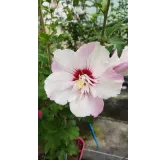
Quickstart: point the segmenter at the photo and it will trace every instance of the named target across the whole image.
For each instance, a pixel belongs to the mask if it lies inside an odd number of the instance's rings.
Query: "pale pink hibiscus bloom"
[[[109,51],[103,46],[101,46],[99,42],[92,42],[82,46],[75,52],[71,50],[67,49],[63,50],[59,50],[59,49],[54,52],[54,56],[52,64],[52,73],[45,81],[45,90],[49,98],[57,103],[61,105],[65,105],[69,102],[71,112],[78,117],[84,117],[92,115],[92,116],[97,117],[103,110],[104,104],[103,99],[108,99],[108,98],[117,96],[120,92],[124,81],[124,76],[127,72],[127,52],[125,49],[120,58],[118,56],[116,51],[110,59],[109,55]]]

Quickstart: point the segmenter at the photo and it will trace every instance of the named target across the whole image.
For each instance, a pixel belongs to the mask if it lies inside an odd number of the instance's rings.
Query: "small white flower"
[[[57,6],[57,4],[56,0],[51,0],[50,7],[51,9],[55,9]]]
[[[81,7],[75,7],[74,10],[78,15],[81,15],[85,13],[85,9],[84,11]]]

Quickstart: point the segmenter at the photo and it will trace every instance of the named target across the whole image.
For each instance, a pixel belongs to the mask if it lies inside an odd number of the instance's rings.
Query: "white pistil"
[[[95,83],[97,83],[97,80],[91,78],[87,75],[85,74],[80,76],[79,75],[79,80],[76,81],[76,84],[77,88],[81,90],[81,95],[85,93],[89,93],[90,91],[90,85],[93,86],[95,86]]]
[[[97,83],[97,80],[91,78],[87,75],[85,73],[84,77],[85,75],[87,82],[88,80],[88,83],[95,86],[94,82],[95,83]],[[92,83],[93,81],[94,83]]]

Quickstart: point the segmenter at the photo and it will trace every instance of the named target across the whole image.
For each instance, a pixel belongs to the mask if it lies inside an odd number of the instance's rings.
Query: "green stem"
[[[102,32],[101,36],[103,37],[104,36],[105,26],[106,28],[107,17],[109,9],[110,3],[111,0],[108,0],[107,2],[107,6],[105,11],[104,14],[104,18],[103,25]]]
[[[40,16],[40,20],[43,30],[43,31],[46,35],[46,31],[44,21],[42,10],[41,4],[41,0],[39,0],[39,8]],[[48,62],[50,70],[51,70],[51,55],[50,57],[51,53],[50,55],[50,50],[48,41],[46,41],[47,52],[48,58]]]

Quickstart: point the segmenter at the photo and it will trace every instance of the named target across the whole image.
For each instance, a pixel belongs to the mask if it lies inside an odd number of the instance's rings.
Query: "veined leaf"
[[[124,44],[124,41],[118,37],[112,37],[109,39],[109,43],[112,44],[116,45],[123,44]]]
[[[44,41],[47,41],[50,37],[50,35],[44,33],[40,33],[39,36],[40,39]]]
[[[70,140],[74,140],[74,139],[78,138],[79,134],[79,128],[77,127],[71,127],[67,129],[67,132]]]
[[[60,109],[59,105],[54,102],[50,105],[49,106],[51,109],[51,113],[55,115],[58,111],[59,109],[60,111]]]
[[[58,152],[58,160],[65,160],[66,154],[64,150],[62,150]]]
[[[48,142],[45,144],[45,153],[46,155],[52,146],[53,145],[49,142],[51,141],[46,141]]]
[[[123,23],[123,21],[121,21],[118,23],[113,25],[113,26],[106,28],[106,32],[107,36],[111,35],[112,34],[116,31],[119,30]]]
[[[42,125],[44,129],[52,131],[57,131],[58,129],[55,124],[51,121],[42,121]]]
[[[77,150],[76,146],[73,141],[70,143],[69,144],[67,147],[67,152],[69,156],[71,156],[77,154]]]

